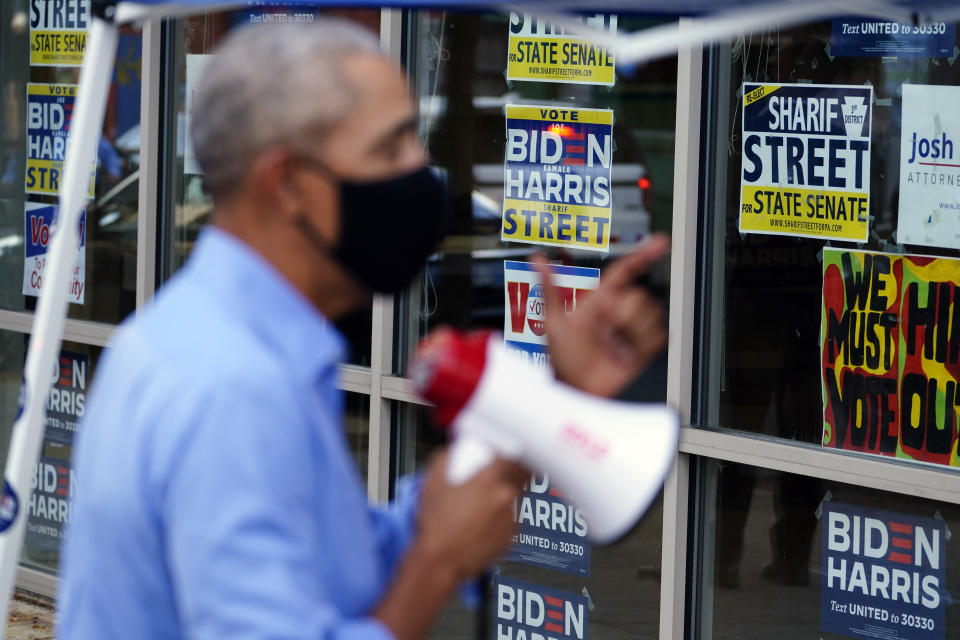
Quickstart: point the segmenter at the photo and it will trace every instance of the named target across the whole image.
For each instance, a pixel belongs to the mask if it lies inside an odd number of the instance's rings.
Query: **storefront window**
[[[76,477],[71,464],[72,450],[85,409],[87,396],[102,349],[98,347],[64,341],[52,372],[53,382],[48,402],[44,435],[40,456],[33,478],[33,493],[27,507],[28,517],[21,562],[28,566],[50,572],[56,572],[59,564],[60,548],[70,520],[70,502],[77,491],[82,491],[82,478]],[[14,369],[4,382],[2,414],[9,417],[3,424],[12,425],[17,412],[20,381],[29,341],[25,334],[2,331],[0,335],[7,348],[5,361]],[[5,449],[10,438],[5,436],[3,442]]]
[[[580,513],[548,488],[548,480],[538,473],[531,480],[516,507],[519,528],[517,540],[494,569],[489,594],[489,611],[483,613],[467,608],[463,602],[451,603],[430,634],[434,638],[464,637],[479,638],[473,631],[482,623],[492,630],[486,637],[498,637],[498,623],[504,635],[513,622],[507,615],[511,598],[518,588],[546,597],[568,598],[571,607],[570,632],[564,638],[653,638],[658,631],[661,557],[662,496],[658,498],[636,526],[621,539],[609,546],[590,545]],[[393,409],[398,438],[397,469],[403,475],[426,469],[431,457],[444,443],[446,437],[433,426],[428,409],[414,405],[398,404]],[[552,515],[564,513],[569,516],[569,534],[565,526],[536,520],[536,514],[543,514],[548,505]],[[550,555],[528,541],[535,540],[563,543],[564,551]],[[532,613],[537,613],[537,601],[530,605]],[[483,615],[488,617],[484,622],[477,619]]]
[[[898,37],[879,20],[839,19],[781,32],[766,32],[711,50],[708,74],[716,88],[714,104],[707,105],[713,137],[704,161],[707,179],[703,199],[711,270],[706,288],[708,364],[703,374],[706,401],[701,423],[816,444],[955,466],[957,349],[950,342],[957,328],[948,314],[960,271],[952,213],[956,183],[952,117],[960,74],[955,62],[955,24],[931,25],[938,33],[902,34],[914,26],[894,24]],[[864,281],[873,284],[861,293],[858,288]]]
[[[0,111],[2,117],[0,157],[0,305],[4,310],[33,311],[45,274],[45,257],[50,226],[57,212],[59,177],[75,99],[81,55],[57,44],[85,32],[89,22],[89,3],[78,3],[71,13],[63,3],[14,1],[0,6]],[[138,27],[122,28],[95,168],[91,167],[91,184],[84,222],[83,246],[71,280],[68,317],[116,324],[134,310],[135,299],[138,201],[141,39]],[[43,38],[53,32],[60,32],[60,40]]]
[[[920,638],[949,637],[959,621],[952,594],[960,587],[957,569],[960,551],[950,532],[960,524],[958,506],[737,464],[706,461],[702,464],[705,513],[699,528],[703,547],[698,578],[693,584],[702,585],[697,625],[699,638],[738,638],[749,628],[751,636],[783,639],[861,637]]]
[[[438,326],[504,331],[508,347],[546,363],[546,341],[534,313],[538,278],[528,263],[536,251],[554,261],[557,284],[579,291],[596,288],[603,267],[651,233],[671,228],[677,60],[668,59],[633,68],[618,65],[600,50],[598,58],[545,66],[518,63],[520,53],[547,26],[529,16],[467,13],[417,12],[411,15],[409,38],[412,80],[418,101],[420,134],[436,171],[446,178],[451,199],[444,243],[397,308],[397,371],[403,373],[419,339]],[[590,544],[581,511],[566,502],[545,474],[534,474],[517,504],[518,536],[491,578],[490,611],[483,614],[491,638],[538,632],[565,638],[651,637],[659,624],[661,501],[657,501],[640,523],[618,543],[604,547]],[[443,441],[430,430],[422,408],[403,407],[398,410],[399,471],[421,468],[429,452]],[[632,400],[661,401],[665,398],[666,352],[623,396]],[[598,14],[584,18],[598,28],[631,30],[647,24],[637,19]],[[666,305],[669,271],[664,263],[654,270],[647,283]],[[554,35],[558,52],[573,39]],[[523,288],[526,301],[510,294]]]
[[[419,338],[441,323],[462,328],[504,329],[505,297],[505,261],[525,262],[537,251],[559,264],[595,269],[626,252],[651,231],[670,230],[672,215],[673,152],[676,82],[676,59],[661,60],[636,68],[617,67],[613,85],[509,80],[506,72],[511,19],[504,15],[433,12],[414,12],[409,41],[412,81],[418,98],[420,135],[437,171],[446,177],[452,202],[441,250],[432,256],[422,277],[405,297],[398,319],[401,335],[396,370],[402,372]],[[557,211],[556,229],[546,228],[527,240],[509,237],[510,223],[504,225],[504,170],[520,171],[506,166],[508,120],[586,137],[581,145],[570,145],[578,155],[593,140],[609,139],[609,157],[586,159],[591,171],[577,169],[580,156],[562,160],[556,165],[570,177],[562,189],[573,190],[581,173],[592,179],[610,180],[609,200],[602,206],[580,208],[584,211],[603,211],[611,218],[603,242],[561,243],[566,231],[558,225],[570,211]],[[636,19],[597,16],[595,20],[628,31],[646,24]],[[651,284],[665,297],[668,274],[665,264],[652,275]],[[531,125],[523,107],[551,108],[539,125]],[[564,125],[560,109],[580,120],[596,120],[581,132],[576,125]],[[564,195],[574,204],[579,195]],[[588,237],[585,225],[580,236]]]
[[[160,252],[162,279],[170,277],[186,260],[200,231],[210,220],[214,202],[204,186],[202,173],[193,153],[188,131],[192,92],[215,48],[232,29],[248,25],[299,21],[311,22],[325,14],[351,19],[378,34],[380,11],[375,9],[340,9],[318,8],[302,5],[288,7],[277,2],[269,6],[260,6],[226,12],[203,14],[177,22],[172,35],[172,42],[176,52],[175,65],[166,94],[172,101],[166,106],[170,137],[166,142],[162,176],[169,176],[167,210],[161,217]],[[371,310],[368,306],[339,321],[338,326],[349,342],[348,363],[370,366],[371,334]]]

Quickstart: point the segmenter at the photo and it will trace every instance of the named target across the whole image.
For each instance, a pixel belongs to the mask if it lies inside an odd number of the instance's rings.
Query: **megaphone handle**
[[[496,453],[492,447],[483,440],[469,435],[464,435],[457,438],[452,445],[448,463],[446,476],[449,483],[454,486],[463,484],[479,471],[495,459]]]

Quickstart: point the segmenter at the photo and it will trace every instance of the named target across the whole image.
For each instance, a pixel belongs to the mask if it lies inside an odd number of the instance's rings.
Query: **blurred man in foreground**
[[[500,460],[458,488],[444,483],[442,455],[421,487],[410,487],[389,508],[370,507],[343,437],[341,395],[334,383],[345,344],[330,322],[363,304],[372,292],[397,293],[410,282],[438,241],[446,198],[416,138],[413,105],[401,70],[381,55],[374,37],[347,22],[250,28],[231,35],[209,67],[196,97],[191,127],[197,155],[215,202],[214,224],[202,234],[187,265],[136,318],[124,324],[101,363],[74,461],[82,483],[65,552],[58,632],[65,638],[400,638],[421,638],[458,585],[482,571],[505,549],[513,529],[511,505],[526,475],[522,469]],[[570,317],[558,312],[555,294],[548,319],[559,376],[601,395],[614,393],[639,372],[663,345],[662,312],[629,281],[667,249],[661,238],[631,258],[614,265],[588,303]]]

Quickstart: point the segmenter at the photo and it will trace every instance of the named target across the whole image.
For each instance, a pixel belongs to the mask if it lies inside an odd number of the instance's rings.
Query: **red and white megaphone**
[[[434,405],[437,421],[451,429],[454,437],[446,478],[453,484],[463,483],[497,456],[520,462],[532,470],[541,471],[583,511],[588,524],[588,536],[593,542],[608,543],[625,534],[647,509],[661,487],[677,451],[679,426],[676,413],[665,405],[645,405],[601,399],[554,380],[551,371],[519,359],[508,352],[497,335],[488,331],[465,334],[442,328],[423,341],[411,372],[419,394]]]

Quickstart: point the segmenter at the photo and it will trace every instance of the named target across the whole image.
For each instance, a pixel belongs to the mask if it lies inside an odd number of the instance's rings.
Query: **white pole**
[[[9,604],[18,567],[32,489],[31,482],[39,456],[45,427],[46,405],[52,383],[51,375],[61,344],[67,308],[67,290],[71,267],[75,262],[79,246],[78,226],[81,211],[87,200],[91,169],[99,141],[117,45],[118,34],[116,25],[94,17],[89,34],[79,81],[72,125],[68,138],[59,192],[60,207],[55,231],[49,245],[47,274],[38,300],[25,368],[24,383],[25,393],[21,395],[22,411],[13,427],[5,472],[5,476],[19,504],[13,523],[0,534],[0,628],[5,629]],[[0,504],[0,519],[8,514],[9,499]]]

